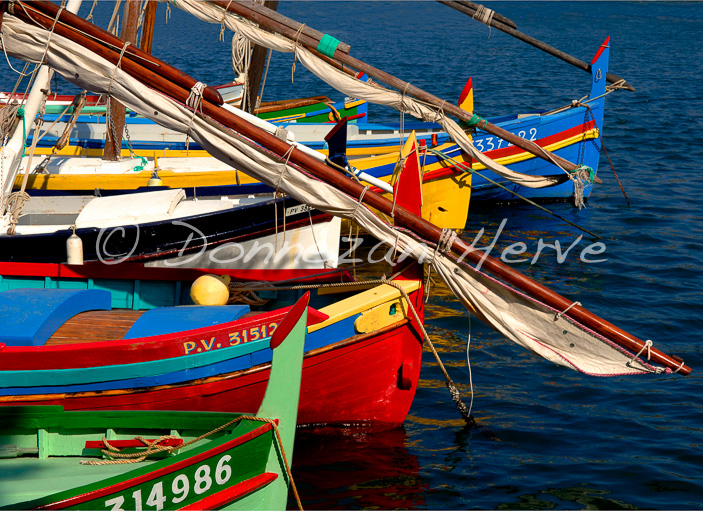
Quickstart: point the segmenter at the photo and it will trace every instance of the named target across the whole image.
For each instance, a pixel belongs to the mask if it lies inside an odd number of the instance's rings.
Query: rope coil
[[[303,509],[287,458],[276,420],[272,419],[248,415],[242,415],[208,432],[178,446],[167,446],[159,445],[162,441],[172,438],[179,438],[172,435],[165,435],[151,442],[141,437],[135,437],[147,446],[147,450],[135,453],[122,453],[116,448],[110,445],[107,439],[103,437],[103,443],[109,448],[100,450],[106,456],[113,459],[103,460],[81,460],[80,465],[111,465],[141,462],[149,456],[161,452],[170,453],[195,443],[242,420],[248,420],[268,423],[272,425],[277,443],[284,463],[284,467],[299,508]]]

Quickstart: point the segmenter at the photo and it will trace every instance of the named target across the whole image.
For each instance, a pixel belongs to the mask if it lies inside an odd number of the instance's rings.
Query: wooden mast
[[[251,56],[251,61],[248,72],[247,79],[247,89],[242,98],[242,109],[247,112],[253,114],[259,103],[259,96],[262,76],[267,55],[269,50],[266,48],[258,45],[254,45]],[[266,0],[263,5],[273,11],[277,11],[279,0]]]
[[[105,145],[103,153],[103,160],[112,161],[116,161],[120,159],[121,154],[122,134],[124,129],[126,108],[122,104],[111,98],[110,103],[109,119],[106,123],[106,136]],[[133,44],[136,44],[138,33],[138,23],[140,2],[137,0],[126,0],[123,12],[123,19],[121,28],[120,37],[124,42],[128,41]]]
[[[390,216],[392,210],[397,224],[434,243],[438,243],[442,235],[442,229],[388,200],[287,143],[237,116],[203,98],[202,109],[204,114],[265,147],[270,151],[300,166],[316,177],[358,199],[363,196],[363,203]],[[526,294],[559,311],[569,310],[567,315],[588,328],[632,352],[637,353],[645,348],[645,342],[603,319],[507,265],[477,250],[457,237],[451,245],[452,252],[469,262],[482,264],[484,268]],[[85,25],[92,25],[79,17],[62,11],[60,18],[64,23],[58,23],[53,27],[56,33],[70,39],[115,64],[119,58],[120,52],[100,39],[87,37],[85,33]],[[141,82],[185,104],[190,91],[143,66],[140,60],[125,53],[122,63],[122,69]],[[35,11],[51,3],[38,1],[30,3],[20,2],[25,9],[15,9],[15,15],[29,23],[40,24],[49,30],[53,25],[54,17],[38,15],[30,17],[21,11],[30,10]],[[693,371],[677,357],[668,355],[655,348],[650,348],[651,360],[685,375]],[[163,63],[162,74],[167,71],[176,74],[169,64]]]
[[[151,51],[153,40],[153,36],[155,19],[158,3],[158,1],[154,0],[147,0],[143,21],[142,30],[139,48],[147,53],[151,53]]]

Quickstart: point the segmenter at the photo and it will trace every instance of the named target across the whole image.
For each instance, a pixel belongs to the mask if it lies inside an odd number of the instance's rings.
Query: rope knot
[[[204,88],[208,85],[202,82],[196,82],[191,89],[188,97],[186,100],[186,106],[191,108],[197,110],[202,107],[203,92]]]

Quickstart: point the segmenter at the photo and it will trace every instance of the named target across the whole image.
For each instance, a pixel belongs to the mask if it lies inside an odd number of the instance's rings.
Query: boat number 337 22
[[[476,148],[477,148],[482,152],[490,151],[500,149],[503,147],[507,147],[513,145],[497,137],[489,137],[476,138],[473,142]],[[521,130],[516,134],[520,137],[532,141],[536,141],[537,129],[533,127],[527,131]]]
[[[183,503],[192,502],[194,497],[196,502],[201,498],[215,492],[228,483],[232,475],[232,469],[229,464],[232,458],[228,453],[220,457],[214,469],[208,464],[199,465],[194,472],[190,470],[181,472],[172,479],[159,481],[150,485],[146,484],[131,488],[127,491],[104,501],[105,508],[114,511],[123,511],[132,510],[141,511],[146,509],[158,511]]]

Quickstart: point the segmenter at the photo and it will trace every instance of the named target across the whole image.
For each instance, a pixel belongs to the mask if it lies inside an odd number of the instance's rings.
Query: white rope
[[[186,152],[188,155],[190,135],[192,131],[193,121],[197,112],[200,111],[202,115],[202,107],[203,91],[207,85],[202,82],[196,82],[191,89],[188,97],[185,103],[188,107],[192,109],[192,113],[186,135]]]
[[[679,372],[683,367],[684,365],[684,361],[682,360],[678,368],[673,371],[674,374]]]
[[[88,15],[85,19],[88,21],[92,19],[93,19],[93,13],[96,6],[98,2],[98,0],[94,0],[93,4],[90,11]]]
[[[554,321],[556,321],[573,307],[576,305],[581,306],[583,305],[579,302],[575,301],[564,310],[555,314]]]
[[[469,374],[469,378],[470,386],[471,398],[468,413],[470,417],[474,399],[474,393],[472,377],[472,371],[470,361],[470,355],[469,355],[471,339],[471,314],[469,313],[468,331],[468,335],[466,351],[467,366]]]
[[[18,71],[14,68],[9,60],[6,49],[6,45],[3,39],[3,35],[0,31],[0,44],[2,44],[3,51],[7,62],[10,69],[16,73],[20,75],[20,79],[33,73],[35,71],[25,73]],[[27,69],[29,63],[26,63],[24,69]]]
[[[629,367],[646,349],[647,353],[647,361],[651,360],[651,348],[653,345],[653,341],[648,339],[644,344],[640,350],[637,354],[633,356],[634,357],[625,364]],[[649,370],[649,372],[656,373],[661,373],[665,369],[657,367],[654,371]],[[674,372],[678,372],[683,365],[683,360],[681,364]]]
[[[116,32],[119,21],[119,10],[122,0],[116,0],[111,18],[108,24],[107,31],[114,34]]]
[[[361,206],[364,197],[369,188],[369,185],[366,185],[361,193],[353,211],[350,218],[354,223],[356,220],[356,216],[360,206]]]
[[[492,21],[495,13],[496,12],[482,5],[478,5],[475,13],[473,18],[482,23],[490,27],[490,24]]]
[[[188,97],[186,100],[186,105],[191,108],[195,110],[200,109],[202,105],[203,91],[207,85],[202,82],[196,82],[191,89]]]
[[[112,96],[112,87],[117,71],[117,70],[121,68],[121,61],[127,48],[131,43],[128,41],[126,41],[121,51],[118,61],[115,66],[111,75],[110,81],[108,85],[107,95]]]
[[[232,67],[236,77],[240,77],[248,72],[249,64],[250,66],[251,46],[249,40],[243,36],[240,32],[235,32],[233,36],[231,45],[232,49]]]
[[[315,230],[311,214],[312,209],[308,209],[309,219],[313,240],[320,259],[323,263],[324,268],[331,267],[328,262],[326,258],[324,257],[316,239]]]

